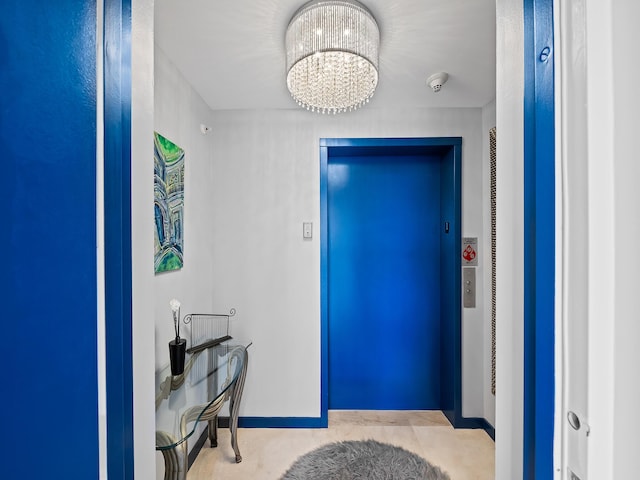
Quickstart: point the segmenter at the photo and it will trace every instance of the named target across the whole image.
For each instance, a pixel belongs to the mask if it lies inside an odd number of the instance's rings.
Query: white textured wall
[[[555,331],[556,361],[555,461],[557,476],[568,468],[583,480],[587,479],[587,443],[589,439],[584,428],[577,431],[568,427],[567,412],[573,410],[584,422],[588,417],[588,341],[589,329],[584,327],[588,318],[589,276],[589,242],[584,240],[588,237],[589,222],[588,199],[588,170],[585,166],[585,160],[588,156],[588,110],[586,89],[587,79],[585,20],[585,0],[576,0],[571,3],[556,4],[555,24],[556,138],[556,266],[556,327]]]
[[[155,416],[153,407],[155,399],[154,362],[154,325],[153,310],[154,292],[147,273],[153,270],[153,171],[153,145],[152,141],[153,115],[153,0],[133,0],[132,5],[132,126],[131,130],[132,222],[132,328],[134,443],[134,458],[135,478],[150,479],[155,477]]]
[[[153,266],[146,272],[146,279],[154,287],[154,307],[151,313],[155,321],[155,337],[156,341],[155,360],[156,370],[169,364],[167,343],[174,337],[172,316],[168,302],[174,297],[182,303],[181,314],[211,312],[213,307],[212,297],[213,245],[212,235],[215,227],[211,218],[212,192],[211,188],[213,151],[212,136],[201,133],[200,124],[211,126],[212,112],[200,97],[186,81],[180,72],[157,46],[155,52],[155,79],[154,92],[155,104],[154,130],[185,150],[184,246],[184,264],[182,269],[154,275]],[[153,196],[146,200],[149,216],[153,210]],[[153,152],[151,143],[147,160],[153,168]],[[153,237],[150,250],[144,253],[153,260]],[[182,325],[181,336],[188,337],[188,328]],[[153,172],[147,180],[153,187]],[[150,131],[149,141],[153,142]]]
[[[635,51],[640,43],[640,34],[636,21],[640,13],[640,4],[633,2],[596,1],[588,0],[586,4],[587,84],[588,119],[589,219],[589,422],[591,429],[589,440],[589,479],[637,477],[637,453],[640,449],[638,409],[640,402],[640,384],[637,373],[640,357],[638,342],[640,335],[637,308],[638,272],[640,268],[640,257],[634,254],[640,235],[640,223],[638,219],[640,164],[637,160],[637,116],[640,106],[636,80],[640,72]]]
[[[640,449],[640,419],[636,413],[640,404],[640,381],[638,377],[637,367],[640,363],[640,351],[637,346],[640,335],[637,296],[640,267],[640,256],[628,254],[637,251],[640,237],[640,220],[638,216],[640,201],[640,190],[637,183],[640,178],[640,165],[638,161],[637,130],[640,101],[636,82],[640,75],[640,64],[636,61],[630,61],[637,53],[640,37],[637,21],[640,16],[640,3],[628,2],[612,2],[612,44],[613,76],[614,148],[615,166],[613,199],[616,207],[615,216],[615,313],[615,372],[614,439],[613,478],[631,478],[638,475],[637,454]],[[597,86],[592,84],[592,93],[596,94]],[[606,322],[606,316],[601,321]],[[594,350],[593,357],[597,356]]]
[[[564,377],[567,409],[576,410],[591,429],[588,438],[580,437],[567,426],[563,410],[557,426],[565,429],[564,462],[584,479],[637,478],[637,453],[640,449],[637,407],[640,402],[640,385],[637,374],[640,355],[637,345],[640,329],[637,317],[637,273],[640,269],[640,257],[633,255],[640,235],[640,223],[637,219],[640,191],[636,184],[640,175],[635,134],[640,101],[635,80],[640,73],[639,63],[629,61],[640,42],[640,34],[635,21],[640,15],[640,5],[636,2],[614,2],[610,0],[585,0],[562,10],[563,66],[563,123],[562,140],[565,168],[565,208],[568,251],[564,277],[569,279],[567,286],[568,333],[563,344],[568,361]],[[581,263],[571,262],[578,241]],[[576,336],[571,329],[582,331]]]
[[[212,121],[212,112],[169,59],[157,46],[155,50],[154,119],[154,130],[170,140],[185,150],[184,246],[184,266],[179,270],[154,275],[153,266],[153,222],[150,227],[151,242],[143,253],[150,266],[144,273],[145,282],[153,291],[153,304],[149,315],[155,322],[155,367],[156,371],[169,364],[168,343],[175,336],[169,302],[173,297],[181,301],[181,314],[212,312],[213,244],[212,234],[215,226],[211,218],[212,192],[211,186],[213,158],[212,136],[201,133],[201,125],[210,126]],[[151,130],[148,135],[148,155],[145,160],[151,169],[150,176],[143,180],[153,188],[153,138]],[[153,191],[141,200],[146,215],[152,219],[153,203]],[[162,455],[156,454],[158,478],[162,478],[163,466]],[[180,333],[182,337],[189,339],[189,327],[182,324]],[[159,414],[173,416],[175,412],[163,409]],[[198,427],[198,432],[204,430],[205,424]]]
[[[497,156],[499,167],[497,171],[497,309],[496,424],[496,480],[513,480],[522,477],[523,455],[523,270],[523,250],[524,238],[522,217],[523,213],[523,117],[524,80],[523,59],[523,3],[509,0],[497,0],[497,87],[496,108],[497,130]]]
[[[320,416],[320,344],[319,137],[408,137],[463,136],[463,235],[483,237],[482,175],[483,175],[482,109],[383,110],[365,109],[347,115],[321,116],[301,110],[271,111],[220,111],[214,113],[213,136],[214,169],[211,184],[213,195],[210,217],[214,227],[211,245],[213,253],[213,299],[215,310],[238,309],[234,335],[252,338],[250,365],[241,411],[242,416]],[[463,415],[483,417],[484,350],[483,293],[479,287],[478,308],[463,310]],[[302,224],[305,220],[314,222],[314,240],[302,241]],[[479,279],[484,276],[479,265]]]

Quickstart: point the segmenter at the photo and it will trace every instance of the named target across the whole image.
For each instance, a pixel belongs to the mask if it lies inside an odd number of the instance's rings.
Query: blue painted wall
[[[48,8],[43,3],[29,0],[3,0],[0,9],[0,136],[3,181],[0,196],[3,218],[0,240],[2,255],[2,346],[0,350],[3,364],[2,425],[2,478],[53,478],[92,479],[98,477],[98,457],[96,249],[96,188],[95,175],[96,153],[96,2],[84,0],[58,0]]]

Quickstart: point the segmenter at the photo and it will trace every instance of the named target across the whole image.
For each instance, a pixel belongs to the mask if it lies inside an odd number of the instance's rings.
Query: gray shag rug
[[[419,456],[400,447],[371,440],[366,441],[349,441],[327,444],[300,457],[281,478],[281,480],[349,480],[356,479],[379,480],[450,480],[449,476],[437,467],[432,465]]]

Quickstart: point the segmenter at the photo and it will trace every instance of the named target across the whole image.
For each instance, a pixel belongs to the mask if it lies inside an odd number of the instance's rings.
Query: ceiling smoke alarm
[[[438,93],[441,89],[443,85],[447,82],[448,78],[448,74],[445,72],[440,72],[432,75],[428,78],[426,82],[428,86],[432,89],[434,93]]]

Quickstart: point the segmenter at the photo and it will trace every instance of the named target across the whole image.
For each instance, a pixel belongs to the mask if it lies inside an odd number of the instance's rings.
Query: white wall
[[[589,244],[586,240],[589,226],[588,203],[588,170],[585,166],[585,160],[588,156],[588,108],[586,98],[586,46],[584,0],[577,0],[569,4],[556,4],[555,21],[556,136],[556,266],[556,356],[555,453],[556,479],[568,468],[583,480],[587,479],[587,430],[567,428],[567,411],[575,412],[585,423],[588,417],[588,404],[587,400],[588,330],[585,326],[588,315],[589,279]]]
[[[348,115],[324,116],[301,110],[264,111],[219,111],[214,113],[213,135],[214,169],[211,184],[213,195],[211,218],[215,227],[212,239],[214,274],[213,293],[215,309],[224,311],[234,306],[238,311],[234,334],[253,339],[249,370],[240,415],[245,416],[320,416],[320,344],[319,137],[376,137],[463,136],[463,235],[483,238],[483,176],[482,109],[380,110],[366,108]],[[484,306],[482,289],[478,289],[478,308],[463,310],[463,415],[484,417],[483,395],[484,385]],[[305,220],[314,222],[314,239],[310,242],[302,240],[302,224]],[[479,278],[483,278],[483,267],[479,265]]]
[[[482,194],[483,232],[480,241],[482,264],[482,276],[477,276],[482,288],[483,306],[483,354],[481,359],[484,369],[483,398],[484,411],[483,416],[491,425],[495,426],[495,397],[491,391],[491,254],[491,220],[490,197],[490,151],[489,130],[496,126],[496,104],[495,100],[483,107],[482,112],[482,140],[483,144],[482,151]]]
[[[636,157],[635,133],[640,102],[635,81],[640,72],[638,63],[629,61],[640,42],[640,34],[634,21],[640,14],[640,5],[636,2],[613,2],[609,0],[585,0],[562,10],[563,68],[563,128],[561,140],[564,156],[567,236],[564,243],[570,246],[565,264],[565,278],[586,278],[581,292],[576,286],[576,281],[568,282],[567,332],[563,344],[567,365],[563,380],[567,409],[576,409],[590,429],[590,436],[581,438],[567,426],[563,411],[556,428],[564,428],[565,446],[563,462],[586,479],[615,478],[633,478],[637,476],[636,455],[640,448],[637,406],[640,402],[640,385],[637,374],[640,355],[637,345],[640,329],[637,319],[637,273],[640,269],[640,258],[634,254],[640,234],[640,223],[637,219],[640,191],[637,187],[640,170]],[[577,245],[581,262],[570,262]],[[576,350],[585,361],[574,361]],[[572,116],[583,116],[571,123]],[[571,328],[580,333],[577,339]]]
[[[213,307],[212,292],[213,255],[214,243],[212,238],[215,225],[211,220],[213,151],[212,135],[206,135],[201,132],[200,125],[211,126],[213,113],[165,54],[156,45],[155,56],[154,115],[154,130],[184,149],[185,153],[184,243],[184,264],[182,269],[154,275],[153,266],[145,272],[145,279],[154,291],[154,305],[151,314],[155,322],[155,369],[168,365],[169,361],[167,344],[174,337],[172,315],[168,303],[173,297],[181,301],[181,314],[211,312]],[[144,201],[148,206],[147,215],[152,211],[153,197],[145,196]],[[180,335],[188,339],[189,328],[182,325]],[[146,160],[153,169],[153,155],[151,149]],[[143,253],[153,259],[153,237],[151,249]],[[153,172],[145,181],[153,185]],[[147,137],[152,141],[151,131]]]
[[[613,461],[613,478],[631,478],[638,475],[637,454],[640,449],[640,419],[637,414],[640,403],[640,382],[637,368],[640,363],[640,350],[637,343],[640,338],[640,323],[638,319],[637,291],[639,285],[640,255],[636,255],[640,238],[640,190],[637,183],[640,178],[640,165],[638,161],[637,132],[640,97],[637,86],[637,80],[640,75],[640,62],[629,60],[637,57],[637,48],[640,43],[640,33],[636,22],[640,15],[640,3],[629,2],[611,2],[612,34],[611,54],[613,66],[612,70],[614,143],[614,182],[613,199],[615,206],[615,320],[614,331],[615,393],[613,409],[614,442]],[[595,94],[598,89],[597,85],[591,84],[591,93]],[[599,319],[608,324],[609,315]],[[592,195],[597,196],[600,191],[594,190]],[[598,356],[594,350],[592,358]]]
[[[523,49],[523,34],[524,28],[522,3],[508,0],[497,0],[497,87],[496,108],[497,130],[497,237],[497,311],[496,328],[497,332],[496,399],[496,480],[510,480],[522,478],[523,452],[523,254],[524,238],[522,216],[523,208],[523,113],[524,84]]]
[[[148,479],[155,477],[155,416],[153,406],[155,401],[154,368],[154,328],[155,320],[153,316],[154,298],[153,286],[149,282],[149,272],[153,270],[153,218],[151,214],[153,207],[153,58],[153,0],[133,0],[132,5],[132,127],[131,131],[132,231],[132,336],[133,376],[134,450],[135,478]]]
[[[146,195],[137,198],[148,219],[144,223],[151,233],[151,243],[146,244],[143,254],[149,265],[142,275],[145,286],[153,291],[153,303],[149,311],[154,324],[155,352],[155,371],[160,370],[169,363],[168,343],[175,336],[169,301],[176,297],[181,303],[181,314],[213,312],[213,243],[212,236],[215,226],[211,218],[212,192],[211,184],[213,159],[212,136],[202,133],[201,125],[210,126],[212,122],[212,112],[166,55],[156,45],[154,71],[154,126],[145,136],[149,141],[147,145],[146,169],[150,169],[150,175],[143,180],[151,187],[151,194],[145,189]],[[185,150],[184,246],[184,266],[179,270],[154,275],[153,264],[153,223],[149,224],[153,207],[153,167],[152,138],[153,129]],[[161,478],[164,471],[162,455],[156,454],[157,478]],[[182,323],[180,333],[182,337],[189,339],[190,328]],[[175,416],[175,411],[167,410],[159,411],[160,415]],[[206,424],[198,426],[195,438],[205,428]]]
[[[168,362],[168,344],[173,334],[172,319],[168,303],[171,298],[179,298],[183,305],[182,314],[194,311],[210,311],[212,307],[212,260],[210,241],[213,224],[207,221],[207,209],[211,199],[209,182],[212,165],[212,151],[210,138],[200,134],[200,123],[210,124],[211,112],[161,52],[157,54],[154,73],[153,0],[135,0],[133,4],[132,23],[132,239],[134,410],[134,449],[136,478],[152,478],[156,477],[155,428],[155,380],[153,372]],[[153,258],[153,133],[154,129],[185,149],[186,154],[185,177],[185,236],[184,267],[180,271],[154,275]],[[154,89],[156,100],[154,109]]]
[[[640,14],[640,5],[636,2],[620,2],[587,0],[586,4],[587,88],[589,143],[588,165],[589,255],[589,424],[591,428],[588,469],[590,478],[637,478],[637,453],[640,449],[638,407],[640,403],[640,384],[636,369],[640,362],[640,350],[637,346],[640,330],[637,311],[637,292],[640,257],[634,254],[640,235],[640,223],[638,219],[640,164],[637,160],[637,116],[640,106],[636,80],[640,72],[635,51],[640,43],[640,32],[635,21]]]

